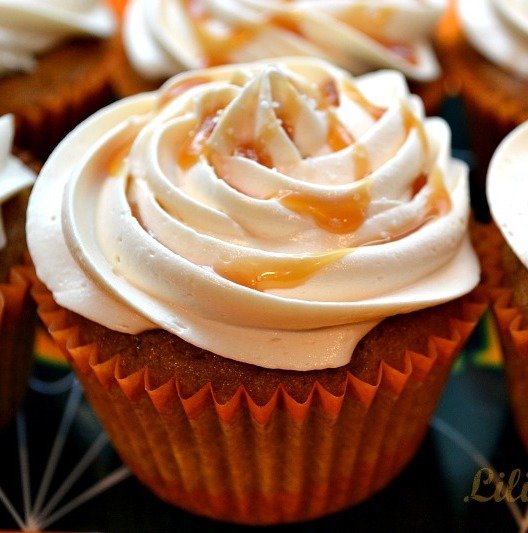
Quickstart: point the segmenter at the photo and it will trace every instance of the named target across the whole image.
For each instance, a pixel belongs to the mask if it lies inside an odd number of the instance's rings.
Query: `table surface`
[[[500,350],[491,316],[487,313],[483,318],[454,368],[424,441],[413,461],[387,488],[364,503],[339,513],[305,524],[289,525],[285,529],[293,531],[326,531],[348,526],[355,531],[439,532],[494,531],[528,531],[527,495],[528,491],[528,457],[517,436],[509,410],[500,357]],[[57,358],[42,330],[36,345],[36,362],[26,401],[16,420],[0,434],[0,530],[36,529],[77,532],[81,531],[163,533],[167,531],[242,531],[249,528],[216,522],[187,513],[160,501],[138,482],[120,462],[83,395],[80,386],[67,366]],[[453,135],[454,154],[471,162],[471,155],[458,128]],[[449,101],[444,110],[447,120],[459,122],[461,109]],[[509,501],[498,489],[518,476]],[[494,468],[495,484],[491,480],[490,468]],[[481,470],[480,485],[475,479]]]

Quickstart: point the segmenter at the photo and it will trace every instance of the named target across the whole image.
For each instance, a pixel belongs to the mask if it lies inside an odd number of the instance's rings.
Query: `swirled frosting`
[[[285,56],[306,55],[327,59],[357,74],[366,72],[380,67],[398,69],[414,80],[424,81],[436,78],[440,71],[429,41],[436,23],[445,7],[445,0],[310,0],[131,0],[126,11],[123,32],[124,44],[131,64],[146,79],[165,78],[182,70]]]
[[[490,164],[486,182],[488,203],[494,220],[508,244],[527,269],[528,267],[528,232],[526,231],[528,214],[528,180],[526,174],[526,170],[528,163],[528,122],[517,127],[501,142],[494,155]]]
[[[14,133],[14,120],[12,115],[5,115],[0,118],[0,249],[4,248],[6,244],[6,238],[1,210],[1,205],[23,190],[31,186],[35,180],[35,173],[24,165],[20,160],[10,154],[11,150]]]
[[[35,64],[36,56],[50,49],[67,38],[73,36],[92,36],[102,38],[109,37],[114,31],[115,21],[110,8],[106,6],[102,0],[0,0],[0,75],[5,75],[12,72],[23,71],[31,71]]]
[[[458,0],[458,13],[465,34],[468,40],[475,49],[492,63],[524,79],[528,78],[528,3],[523,0]]]
[[[321,60],[295,58],[193,71],[172,78],[158,91],[126,99],[106,108],[75,129],[57,148],[44,167],[30,199],[27,224],[29,247],[40,278],[48,285],[58,303],[112,329],[133,333],[158,326],[217,354],[262,366],[301,370],[341,366],[348,361],[358,340],[385,317],[434,305],[467,293],[478,282],[479,266],[467,239],[468,199],[467,168],[450,156],[450,128],[439,118],[425,119],[421,100],[409,94],[403,75],[394,71],[381,71],[355,78]]]

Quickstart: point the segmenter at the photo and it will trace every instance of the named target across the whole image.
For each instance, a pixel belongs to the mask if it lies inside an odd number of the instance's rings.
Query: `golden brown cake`
[[[60,139],[83,119],[111,101],[112,95],[109,82],[110,73],[112,69],[111,37],[115,24],[112,12],[102,3],[94,3],[89,7],[49,5],[19,7],[15,1],[12,6],[4,6],[5,14],[0,26],[6,36],[6,41],[0,45],[0,115],[11,113],[16,117],[16,144],[42,157],[47,156]],[[17,19],[22,14],[22,20]]]
[[[233,522],[264,524],[308,520],[357,503],[385,486],[410,460],[421,441],[452,363],[485,307],[473,290],[479,282],[479,265],[468,238],[469,203],[466,165],[451,158],[449,129],[442,119],[426,119],[420,99],[409,94],[404,76],[393,70],[356,77],[321,60],[295,58],[205,69],[176,76],[159,91],[123,99],[83,123],[52,153],[32,193],[28,213],[28,242],[39,280],[33,291],[43,319],[79,375],[87,395],[121,456],[140,480],[164,500],[197,513]]]
[[[451,86],[459,90],[466,109],[472,149],[475,155],[475,174],[481,194],[485,192],[485,180],[490,160],[495,150],[504,137],[514,128],[528,119],[528,70],[526,66],[528,58],[528,15],[519,4],[509,1],[484,0],[474,3],[463,0],[451,0],[450,12],[443,25],[439,50],[440,59],[451,79]]]

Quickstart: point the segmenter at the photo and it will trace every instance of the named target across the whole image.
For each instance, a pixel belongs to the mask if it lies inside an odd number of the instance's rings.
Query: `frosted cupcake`
[[[182,0],[170,1],[132,0],[128,4],[124,19],[120,57],[114,80],[119,95],[126,95],[157,88],[164,79],[184,70],[251,61],[273,57],[300,55],[324,58],[356,74],[383,68],[400,69],[413,83],[413,90],[426,97],[426,108],[432,110],[443,94],[440,83],[431,83],[440,78],[440,69],[431,44],[436,25],[445,7],[445,0],[407,0],[397,3],[385,0],[374,3],[370,1],[274,0],[234,0],[222,3],[203,0]]]
[[[504,139],[493,156],[488,175],[487,186],[487,194],[492,216],[500,232],[493,233],[487,238],[488,244],[483,250],[485,270],[493,298],[494,310],[499,326],[503,348],[506,375],[514,417],[524,445],[528,448],[528,404],[526,398],[526,388],[528,384],[528,239],[526,229],[528,213],[526,206],[528,183],[525,169],[528,162],[528,122],[517,128]]]
[[[31,312],[32,307],[29,296],[29,285],[26,274],[27,267],[23,267],[25,244],[25,213],[30,189],[35,179],[35,173],[10,153],[12,146],[14,123],[12,116],[2,116],[0,120],[0,428],[6,425],[15,412],[22,398],[28,378],[30,365],[32,329]]]
[[[168,81],[160,91],[127,98],[103,110],[75,129],[49,158],[31,195],[27,228],[30,251],[43,286],[34,287],[42,317],[71,360],[90,399],[125,463],[161,498],[192,511],[225,520],[257,524],[311,519],[361,501],[387,484],[412,457],[422,438],[452,362],[483,308],[470,293],[479,280],[479,266],[467,236],[469,210],[466,166],[450,157],[450,132],[442,119],[425,119],[421,99],[410,95],[402,74],[386,71],[355,78],[323,61],[297,58],[207,69],[183,74]]]
[[[47,155],[62,137],[84,118],[110,101],[111,95],[109,76],[112,61],[108,38],[114,33],[115,21],[112,12],[101,0],[90,0],[86,2],[48,0],[39,2],[5,1],[0,8],[0,114],[11,113],[16,117],[16,144],[41,155]]]
[[[528,4],[515,0],[455,0],[455,15],[452,20],[454,28],[444,41],[445,49],[442,53],[446,66],[460,86],[462,97],[468,112],[472,148],[476,156],[476,173],[482,192],[490,160],[499,143],[512,129],[528,119]]]

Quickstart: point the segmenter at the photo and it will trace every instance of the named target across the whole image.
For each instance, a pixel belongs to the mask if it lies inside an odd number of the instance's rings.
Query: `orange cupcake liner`
[[[478,291],[464,299],[464,320],[451,320],[452,332],[450,338],[430,337],[428,354],[406,352],[404,369],[398,370],[382,362],[375,385],[365,382],[348,373],[343,394],[335,396],[316,383],[306,401],[301,403],[293,399],[280,384],[266,405],[257,405],[242,385],[226,403],[218,402],[210,383],[189,397],[184,396],[175,377],[162,384],[153,384],[147,367],[128,375],[122,369],[119,353],[103,362],[99,359],[97,345],[81,345],[78,326],[69,326],[69,312],[59,307],[42,283],[36,282],[33,291],[41,318],[77,373],[87,396],[122,459],[142,482],[163,500],[195,513],[226,521],[251,524],[269,524],[308,520],[339,510],[363,500],[389,483],[411,459],[421,442],[455,357],[486,308]]]
[[[0,428],[6,426],[15,413],[22,400],[27,387],[32,361],[32,332],[34,328],[34,304],[30,296],[30,280],[32,269],[28,266],[15,266],[10,271],[8,280],[0,285]]]
[[[488,294],[495,319],[497,324],[503,352],[505,375],[512,412],[517,429],[524,446],[528,449],[528,402],[525,397],[528,384],[528,320],[520,307],[513,305],[513,290],[505,286],[503,281],[504,275],[501,256],[501,250],[504,244],[504,240],[498,228],[493,224],[489,224],[481,232],[481,244],[477,251],[480,257],[485,279],[485,289]]]

